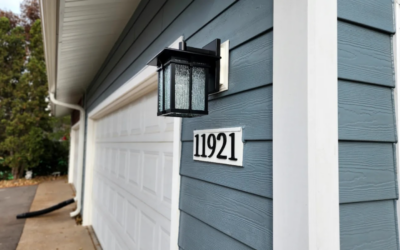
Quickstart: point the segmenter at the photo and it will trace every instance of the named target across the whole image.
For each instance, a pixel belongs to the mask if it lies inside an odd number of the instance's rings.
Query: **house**
[[[82,214],[84,226],[92,226],[104,249],[272,249],[277,250],[304,249],[399,249],[397,162],[397,111],[398,91],[396,87],[398,47],[395,31],[398,5],[391,0],[278,0],[206,0],[41,0],[41,6],[49,88],[54,116],[72,115],[74,123],[71,134],[70,181],[76,188],[77,210],[70,215]],[[157,75],[157,67],[147,64],[166,47],[176,49],[188,47],[200,49],[216,39],[220,39],[222,52],[220,82],[225,89],[207,97],[208,114],[191,118],[157,116],[157,109],[166,99],[160,95],[166,85]],[[227,140],[226,149],[221,148],[223,140]],[[177,89],[172,94],[181,97]],[[229,152],[237,156],[226,157]]]

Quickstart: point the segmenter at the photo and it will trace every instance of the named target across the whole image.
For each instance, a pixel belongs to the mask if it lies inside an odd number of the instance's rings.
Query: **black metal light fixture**
[[[197,48],[189,47],[183,42],[179,44],[180,50],[176,49],[166,48],[147,64],[158,67],[158,116],[185,117],[194,117],[208,114],[208,95],[219,91],[220,81],[219,83],[220,67],[220,39],[216,39],[201,49]]]

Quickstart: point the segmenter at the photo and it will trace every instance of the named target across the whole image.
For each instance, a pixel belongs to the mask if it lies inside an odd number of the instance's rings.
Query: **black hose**
[[[61,208],[68,205],[72,203],[74,203],[74,199],[70,199],[65,201],[64,201],[56,205],[42,210],[30,212],[20,214],[16,216],[17,219],[21,219],[38,216],[44,214],[48,213]]]

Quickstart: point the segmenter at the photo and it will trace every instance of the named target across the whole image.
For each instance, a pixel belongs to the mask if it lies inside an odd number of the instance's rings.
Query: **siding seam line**
[[[375,27],[362,23],[351,20],[346,19],[341,17],[337,17],[338,21],[347,23],[358,26],[369,29],[373,30],[377,32],[383,33],[391,35],[395,34],[395,31],[390,31],[386,30],[376,27]]]
[[[192,179],[198,181],[204,182],[209,184],[214,185],[228,189],[244,193],[249,195],[253,195],[261,198],[271,200],[272,202],[273,198],[271,197],[265,196],[249,192],[249,191],[240,190],[236,188],[226,186],[222,184],[220,184],[205,180],[190,176],[183,174],[180,173],[181,177],[186,177],[184,178]],[[181,165],[182,167],[182,164]]]
[[[272,83],[273,85],[272,81],[271,83],[267,83],[262,85],[247,89],[240,91],[225,95],[216,97],[210,100],[211,99],[207,100],[210,102],[215,100],[219,100],[229,96],[234,96],[238,94],[240,94],[251,91],[263,88],[272,87]]]
[[[339,205],[347,205],[351,204],[366,203],[382,202],[385,201],[395,201],[396,198],[388,198],[386,199],[370,200],[361,201],[347,202],[340,202]]]
[[[397,143],[397,141],[380,141],[364,140],[348,139],[340,139],[339,137],[339,142],[361,142],[376,143]]]
[[[273,32],[273,26],[257,34],[252,37],[251,37],[248,39],[236,45],[231,48],[230,47],[230,51],[231,51],[238,48],[239,47],[260,37],[263,35],[266,35],[268,33]]]
[[[379,83],[368,82],[360,80],[356,80],[342,77],[338,77],[338,81],[344,81],[356,83],[362,84],[366,84],[375,86],[389,88],[393,89],[395,87],[393,86],[384,85]]]
[[[181,213],[182,213],[182,212],[200,222],[214,229],[215,230],[216,230],[230,238],[237,242],[238,242],[252,249],[254,249],[254,248],[239,240],[235,238],[230,235],[229,235],[217,228],[216,228],[213,226],[198,218],[188,212],[184,210],[180,209]]]

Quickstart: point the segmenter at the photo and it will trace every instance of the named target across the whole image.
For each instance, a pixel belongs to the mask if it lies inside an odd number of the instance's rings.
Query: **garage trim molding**
[[[79,132],[79,126],[80,122],[78,122],[71,127],[70,138],[70,145],[69,160],[68,179],[68,183],[72,183],[76,180],[74,180],[75,172],[74,173],[75,168],[75,164],[77,156],[75,153],[76,149],[75,148],[75,142],[77,138],[79,135],[78,130]]]
[[[83,214],[83,219],[82,226],[92,225],[92,216],[93,202],[92,198],[93,190],[93,182],[95,155],[95,121],[132,102],[141,96],[157,89],[157,68],[152,66],[145,66],[143,69],[129,80],[111,95],[90,112],[87,119],[86,155],[85,166],[84,209]],[[179,206],[180,178],[179,174],[181,154],[181,118],[174,118],[173,158],[172,181],[171,208],[170,248],[172,250],[179,249],[178,244],[179,220]],[[183,37],[179,37],[176,41],[172,43],[169,47],[179,49],[179,42],[183,42]]]
[[[338,74],[337,1],[300,0],[298,1],[274,1],[273,56],[273,238],[274,250],[296,249],[301,250],[335,250],[340,249],[339,198],[338,122]]]

